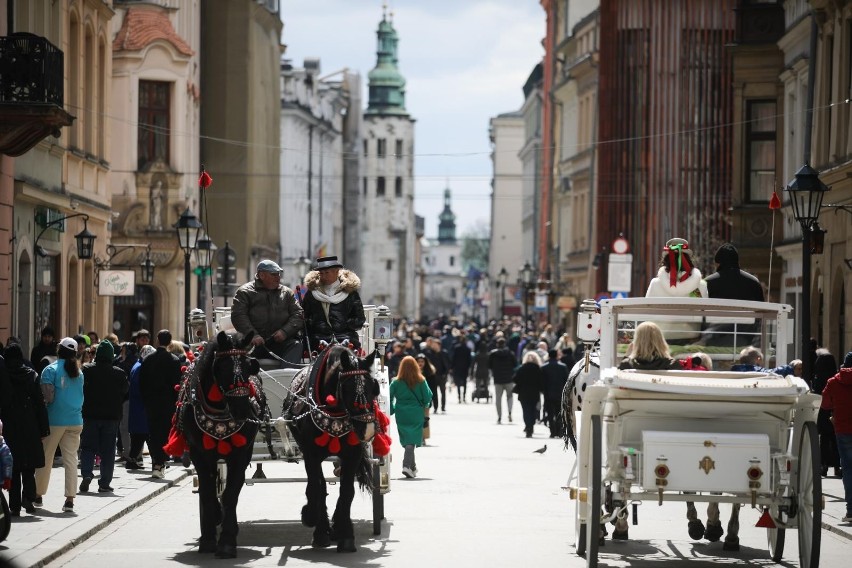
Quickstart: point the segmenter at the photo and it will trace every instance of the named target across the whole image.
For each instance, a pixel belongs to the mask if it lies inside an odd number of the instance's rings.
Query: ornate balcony
[[[17,33],[0,38],[0,153],[18,157],[28,151],[48,135],[59,136],[61,127],[71,125],[75,118],[63,109],[63,81],[64,53],[42,37],[28,33]]]

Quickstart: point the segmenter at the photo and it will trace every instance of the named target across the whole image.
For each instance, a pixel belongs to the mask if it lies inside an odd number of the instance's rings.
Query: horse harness
[[[339,439],[346,436],[349,445],[356,445],[359,441],[353,430],[353,420],[368,423],[376,422],[375,414],[367,397],[364,377],[369,375],[369,371],[360,369],[339,372],[335,395],[327,395],[323,405],[321,400],[321,385],[328,361],[329,353],[327,349],[324,357],[313,366],[310,373],[300,373],[295,376],[291,388],[293,399],[289,408],[290,419],[294,421],[309,414],[313,423],[323,433],[314,441],[321,446],[328,446],[331,453],[338,453],[340,446]],[[337,411],[333,410],[342,399],[342,384],[350,377],[357,377],[354,406],[366,410],[364,414],[352,415],[345,409]]]

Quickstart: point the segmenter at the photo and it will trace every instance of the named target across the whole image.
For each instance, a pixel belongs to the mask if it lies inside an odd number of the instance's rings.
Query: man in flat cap
[[[359,278],[354,272],[345,269],[336,256],[318,257],[314,269],[305,276],[304,283],[307,289],[302,302],[306,324],[308,329],[309,349],[315,351],[320,341],[341,342],[348,339],[355,348],[361,346],[357,334],[366,321],[362,302],[358,291],[361,283]]]
[[[302,347],[297,335],[304,325],[303,311],[290,288],[281,284],[282,269],[276,262],[266,259],[258,263],[254,280],[241,286],[234,296],[231,314],[232,322],[236,330],[244,335],[255,333],[252,342],[256,347],[255,356],[260,359],[268,358],[279,359],[291,363],[301,363]],[[274,357],[266,355],[270,352]]]

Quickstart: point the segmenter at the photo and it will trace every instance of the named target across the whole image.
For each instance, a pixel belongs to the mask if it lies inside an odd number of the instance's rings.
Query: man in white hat
[[[302,348],[297,336],[304,323],[303,312],[290,288],[281,284],[282,269],[276,262],[266,259],[258,263],[254,280],[241,286],[235,294],[231,313],[232,323],[237,331],[245,335],[253,333],[252,343],[259,348],[255,352],[256,358],[277,358],[292,363],[301,363]],[[267,352],[275,357],[267,357]]]
[[[314,269],[306,275],[304,281],[307,291],[302,301],[305,319],[308,330],[309,347],[312,352],[316,349],[320,341],[341,342],[347,339],[356,347],[360,346],[357,333],[366,321],[362,302],[358,291],[361,283],[359,278],[354,272],[345,269],[336,256],[318,257]]]

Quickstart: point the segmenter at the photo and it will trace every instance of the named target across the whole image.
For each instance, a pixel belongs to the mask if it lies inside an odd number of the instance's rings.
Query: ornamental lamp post
[[[535,272],[529,262],[526,262],[524,266],[519,271],[519,279],[524,291],[523,295],[524,317],[524,332],[526,332],[528,327],[528,297],[530,288],[534,285]]]
[[[189,344],[190,336],[189,324],[190,306],[190,259],[192,251],[195,249],[202,229],[202,225],[191,211],[187,207],[181,215],[178,221],[174,226],[175,227],[179,244],[184,253],[184,306],[185,310],[184,327],[184,342]]]
[[[202,232],[196,244],[196,251],[198,278],[198,307],[203,310],[206,302],[205,283],[206,277],[210,271],[213,261],[214,255],[218,248],[212,241],[206,233]]]
[[[500,312],[500,320],[505,316],[505,291],[507,283],[508,277],[508,271],[503,266],[498,274],[498,285],[500,288],[501,293]]]
[[[801,334],[800,341],[801,355],[803,371],[802,376],[807,381],[811,381],[812,363],[809,352],[811,329],[810,315],[811,273],[811,235],[818,218],[824,196],[829,189],[819,178],[819,173],[806,163],[795,174],[794,179],[787,184],[785,190],[790,199],[794,218],[799,222],[802,229],[802,298],[799,317]]]

